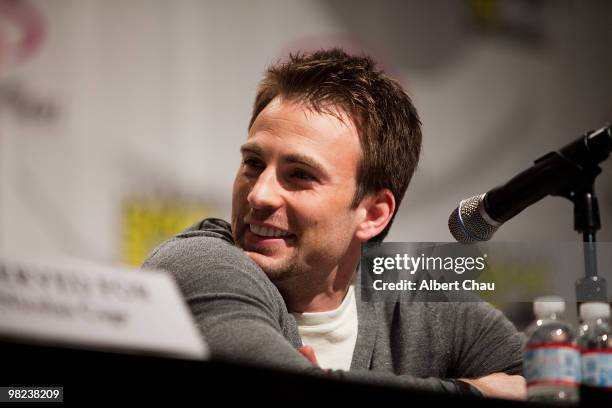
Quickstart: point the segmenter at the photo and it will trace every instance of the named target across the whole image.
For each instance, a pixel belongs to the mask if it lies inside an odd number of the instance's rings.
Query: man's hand
[[[526,400],[526,381],[521,375],[510,375],[503,373],[494,373],[489,375],[475,379],[458,379],[476,387],[485,397],[489,397],[520,400]]]
[[[319,366],[314,349],[310,346],[306,345],[299,348],[298,349],[299,352],[311,362],[314,366],[319,367]]]

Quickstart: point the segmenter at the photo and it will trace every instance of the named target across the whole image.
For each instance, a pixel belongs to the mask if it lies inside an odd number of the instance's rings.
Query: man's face
[[[361,149],[357,131],[352,121],[345,114],[338,112],[342,120],[333,115],[314,112],[300,103],[276,98],[260,113],[250,129],[247,141],[241,148],[242,161],[234,181],[232,211],[232,228],[236,242],[268,275],[274,282],[306,273],[315,280],[317,274],[324,276],[344,260],[349,250],[355,251],[355,234],[361,212],[350,207],[356,191],[356,175]]]

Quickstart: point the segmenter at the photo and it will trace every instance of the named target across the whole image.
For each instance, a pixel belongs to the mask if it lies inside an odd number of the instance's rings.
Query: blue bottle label
[[[605,349],[603,350],[585,350],[582,354],[582,380],[583,384],[591,386],[602,387],[612,389],[612,349]]]
[[[544,343],[529,345],[526,349],[524,357],[524,375],[528,386],[540,384],[561,384],[571,386],[576,386],[580,383],[581,377],[580,351],[575,345],[567,343]]]

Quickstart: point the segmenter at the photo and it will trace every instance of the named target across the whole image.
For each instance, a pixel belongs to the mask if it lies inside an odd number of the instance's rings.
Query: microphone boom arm
[[[489,191],[484,198],[484,206],[488,215],[497,222],[502,223],[512,218],[526,208],[548,195],[562,196],[574,201],[575,190],[583,190],[588,186],[592,187],[596,176],[602,172],[598,164],[607,159],[612,149],[612,126],[608,126],[595,131],[588,132],[580,138],[556,151],[551,152],[536,160],[533,166],[520,173],[504,184]]]

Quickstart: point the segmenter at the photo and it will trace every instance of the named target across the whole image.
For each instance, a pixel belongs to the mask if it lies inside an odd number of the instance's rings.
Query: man
[[[259,87],[246,141],[241,147],[242,161],[234,181],[231,230],[222,220],[204,220],[156,249],[144,266],[166,269],[174,275],[212,352],[217,358],[305,371],[319,370],[310,364],[317,361],[330,377],[352,378],[450,392],[464,392],[513,398],[524,397],[524,382],[518,374],[521,366],[521,338],[514,328],[497,310],[484,303],[367,303],[359,300],[359,290],[354,290],[362,242],[381,241],[387,233],[417,164],[421,142],[420,122],[416,111],[402,87],[376,68],[368,57],[353,57],[336,48],[307,55],[292,56],[288,62],[269,68]]]

